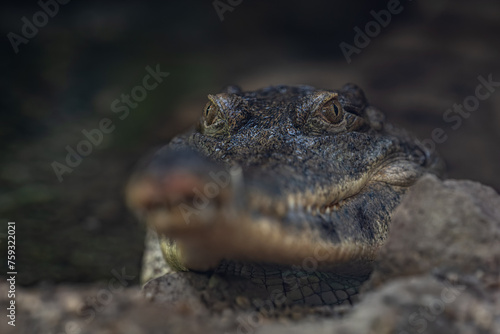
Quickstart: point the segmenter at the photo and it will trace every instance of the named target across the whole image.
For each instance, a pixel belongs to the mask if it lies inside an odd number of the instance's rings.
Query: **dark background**
[[[139,158],[192,125],[202,109],[207,95],[230,83],[240,84],[244,89],[254,89],[273,84],[308,84],[326,88],[338,88],[346,82],[354,82],[362,87],[371,103],[384,110],[390,121],[409,129],[423,139],[429,138],[434,128],[441,127],[449,138],[436,147],[448,163],[448,177],[475,180],[500,190],[500,158],[498,146],[500,137],[500,92],[495,91],[455,130],[442,120],[445,111],[474,93],[480,75],[500,82],[500,3],[496,1],[401,1],[403,10],[348,63],[339,48],[341,42],[354,43],[356,25],[362,29],[373,19],[369,11],[386,9],[388,1],[245,1],[224,13],[221,21],[211,1],[129,2],[74,1],[59,6],[59,12],[15,53],[7,37],[9,31],[21,35],[23,15],[30,20],[40,8],[36,1],[14,2],[1,10],[2,52],[0,143],[0,217],[5,234],[7,221],[16,221],[18,284],[30,285],[45,282],[84,282],[110,279],[112,269],[127,268],[127,273],[138,275],[142,250],[144,230],[127,210],[123,198],[124,185]],[[116,128],[60,183],[51,166],[53,161],[64,163],[67,145],[73,148],[84,138],[81,131],[96,128],[103,117],[112,119]],[[141,83],[147,66],[157,65],[170,75],[121,121],[111,110],[111,102]]]

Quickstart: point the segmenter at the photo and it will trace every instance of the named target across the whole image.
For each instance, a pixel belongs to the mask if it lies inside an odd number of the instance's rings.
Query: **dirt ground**
[[[201,2],[168,4],[78,2],[60,5],[58,14],[15,53],[7,39],[3,42],[9,54],[4,55],[2,82],[3,115],[0,125],[0,206],[2,253],[7,254],[4,240],[7,221],[16,221],[16,246],[17,286],[41,291],[48,286],[71,282],[72,291],[78,291],[80,284],[106,284],[117,270],[127,269],[131,285],[138,285],[144,230],[127,210],[123,200],[123,190],[129,175],[140,158],[193,124],[200,113],[207,96],[230,82],[251,90],[272,84],[308,84],[319,87],[335,88],[352,81],[363,88],[370,102],[384,111],[389,121],[408,129],[429,143],[434,143],[446,162],[449,178],[475,180],[500,190],[500,86],[493,83],[500,82],[500,3],[484,0],[471,4],[467,1],[401,2],[402,12],[392,16],[390,23],[347,61],[339,45],[344,42],[355,46],[355,27],[363,28],[374,19],[370,11],[387,9],[387,1],[363,1],[356,5],[316,0],[306,4],[300,1],[277,1],[274,5],[245,2],[224,13],[222,22],[213,5]],[[71,172],[63,174],[61,183],[54,171],[54,161],[64,163],[69,149],[76,149],[85,136],[81,131],[98,128],[103,119],[110,119],[114,127]],[[142,84],[149,67],[154,68],[158,65],[168,75],[127,114],[113,107],[113,102]],[[35,4],[17,4],[1,11],[3,32],[21,32],[23,15],[31,18],[40,8]],[[455,105],[473,103],[478,87],[486,81],[494,82],[480,91],[489,95],[462,113],[447,111]],[[6,256],[1,255],[1,267],[6,269]],[[80,292],[84,297],[88,285]]]

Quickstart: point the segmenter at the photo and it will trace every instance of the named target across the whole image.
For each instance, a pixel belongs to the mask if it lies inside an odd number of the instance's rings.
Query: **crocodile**
[[[196,291],[205,290],[204,302],[221,301],[254,307],[259,300],[271,301],[274,308],[289,305],[325,306],[353,302],[361,284],[368,278],[377,252],[387,239],[392,213],[408,189],[425,173],[440,175],[443,170],[442,160],[408,132],[386,122],[383,112],[368,103],[363,91],[355,84],[346,84],[340,89],[320,89],[303,85],[297,86],[277,85],[253,91],[243,91],[239,86],[228,86],[222,92],[209,96],[198,123],[186,133],[180,135],[142,162],[128,184],[126,192],[128,205],[149,226],[141,280],[150,286],[166,280],[170,295],[178,295],[176,282],[198,286]]]

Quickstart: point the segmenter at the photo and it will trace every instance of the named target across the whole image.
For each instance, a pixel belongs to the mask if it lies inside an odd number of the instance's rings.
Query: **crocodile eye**
[[[205,107],[203,115],[206,127],[214,124],[216,120],[219,113],[218,107],[212,102],[210,100]]]
[[[309,97],[308,98],[302,108],[298,110],[298,115],[297,122],[303,122],[303,128],[305,132],[311,135],[320,135],[338,133],[348,130],[350,114],[344,110],[344,109],[338,98],[338,94],[334,92],[330,92],[320,91]]]
[[[331,99],[325,103],[319,108],[318,113],[318,114],[321,118],[329,123],[334,124],[340,123],[343,119],[344,118],[342,106],[340,104],[337,99]]]
[[[217,96],[209,95],[209,101],[204,107],[202,116],[200,120],[198,130],[204,134],[209,135],[219,135],[225,132],[228,125],[228,122],[224,113],[221,109],[220,100]]]
[[[227,93],[221,93],[216,95],[208,95],[209,102],[204,107],[197,129],[202,134],[210,136],[226,136],[232,133],[236,133],[240,127],[246,123],[249,117],[248,108],[248,101],[235,94]]]

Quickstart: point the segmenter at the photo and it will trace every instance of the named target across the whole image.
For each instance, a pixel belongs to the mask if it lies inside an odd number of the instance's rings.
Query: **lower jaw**
[[[328,272],[361,273],[369,272],[371,262],[376,256],[377,250],[385,239],[389,222],[388,214],[377,212],[372,215],[380,214],[382,222],[375,217],[368,217],[374,221],[364,223],[343,221],[331,223],[341,237],[348,237],[334,241],[313,222],[301,225],[301,229],[295,229],[273,218],[250,219],[250,217],[235,214],[231,215],[225,214],[214,217],[211,224],[193,222],[188,224],[170,216],[155,216],[160,223],[156,224],[160,233],[168,235],[177,243],[169,242],[162,244],[163,255],[169,265],[177,271],[192,270],[204,271],[216,269],[222,260],[242,261],[248,263],[271,263],[284,266],[302,266],[305,262],[313,260],[318,270]],[[396,190],[388,184],[375,184],[365,190],[374,192],[362,195],[368,197],[379,194],[381,198],[393,198],[382,204],[386,210],[392,211],[399,201],[399,194],[404,192],[403,188]],[[377,207],[374,199],[371,203],[363,204],[364,198],[360,196],[348,200],[345,205],[348,210],[350,204],[354,209],[370,211],[370,205]],[[364,230],[357,231],[354,226],[365,225]],[[367,226],[373,230],[369,233],[365,232]],[[347,227],[351,223],[354,227]]]

